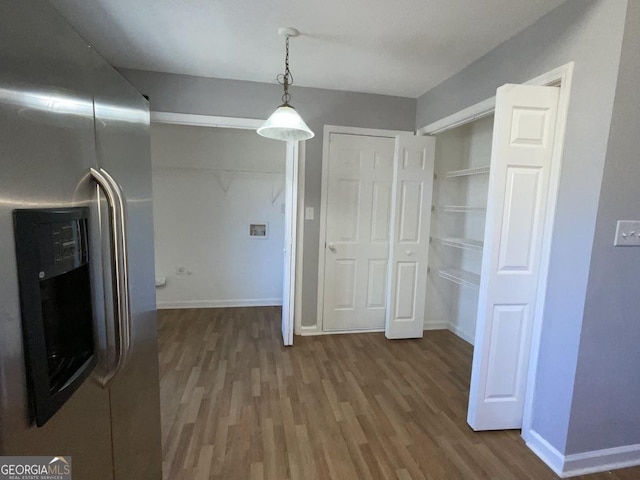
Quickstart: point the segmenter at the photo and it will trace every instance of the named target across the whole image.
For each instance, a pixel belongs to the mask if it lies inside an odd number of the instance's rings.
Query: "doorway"
[[[188,308],[282,306],[282,328],[284,345],[292,345],[296,292],[296,255],[298,164],[299,150],[297,144],[271,141],[255,135],[255,127],[262,122],[255,120],[152,112],[151,136],[154,189],[154,218],[156,237],[157,290],[158,308]]]
[[[392,194],[392,186],[395,136],[405,132],[325,126],[324,133],[322,197],[320,235],[318,317],[323,332],[384,331],[387,297],[386,293]]]
[[[393,171],[394,139],[386,137],[362,136],[332,133],[330,139],[328,196],[326,225],[324,283],[325,287],[323,327],[325,331],[358,330],[378,330],[384,328],[385,318],[387,267],[391,210],[391,190]]]

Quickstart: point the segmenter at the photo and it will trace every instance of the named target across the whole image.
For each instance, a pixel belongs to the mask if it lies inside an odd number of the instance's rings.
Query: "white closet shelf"
[[[486,208],[482,207],[469,206],[461,205],[442,205],[437,207],[441,211],[449,213],[482,213],[486,212]]]
[[[483,174],[489,173],[491,167],[487,166],[481,166],[483,167],[478,167],[451,171],[444,173],[443,178],[452,178],[468,176]]]
[[[447,238],[434,238],[435,241],[443,245],[461,249],[477,251],[482,251],[483,247],[483,241],[464,238],[457,238],[449,237]]]
[[[438,271],[438,275],[442,278],[463,286],[478,287],[480,284],[480,275],[469,272],[463,270],[452,268],[440,268]]]

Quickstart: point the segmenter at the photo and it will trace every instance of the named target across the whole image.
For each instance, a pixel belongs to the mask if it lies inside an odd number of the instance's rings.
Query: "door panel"
[[[426,285],[427,281],[430,225],[435,153],[435,137],[398,136],[396,140],[395,163],[391,210],[393,214],[389,260],[389,271],[388,304],[391,308],[387,309],[385,334],[389,339],[410,338],[419,338],[423,336]]]
[[[369,262],[367,288],[368,286],[367,303],[367,308],[385,308],[386,300],[386,286],[385,282],[386,276],[387,264],[387,260],[370,260]]]
[[[519,378],[522,373],[521,364],[522,356],[518,354],[522,351],[521,344],[522,343],[527,311],[527,305],[495,305],[493,315],[495,325],[490,340],[490,354],[487,381],[486,400],[493,400],[516,401],[517,385],[524,379]],[[507,359],[517,359],[508,363],[502,363]]]
[[[522,421],[532,325],[539,279],[539,268],[547,201],[559,88],[505,84],[497,93],[486,226],[481,280],[468,416],[468,424],[476,430],[521,428]]]
[[[541,184],[540,179],[540,168],[507,167],[506,196],[503,215],[504,225],[500,240],[499,267],[500,272],[513,271],[530,271],[533,249],[532,243],[535,238],[535,231],[539,222],[537,212],[539,205]]]
[[[373,182],[373,198],[372,207],[373,213],[370,243],[381,243],[388,244],[389,239],[390,223],[391,185],[387,182]]]
[[[352,310],[356,308],[355,292],[356,288],[356,262],[353,260],[336,260],[335,285],[334,289],[335,299],[335,308],[340,309],[350,309]]]
[[[415,293],[418,266],[416,262],[398,262],[396,272],[396,278],[395,303],[396,307],[395,314],[395,319],[399,321],[411,321],[414,319]]]
[[[422,211],[422,182],[418,181],[401,181],[401,203],[399,212],[401,217],[400,220],[400,227],[399,242],[409,242],[418,243],[420,240],[420,227]]]
[[[360,211],[360,182],[356,180],[339,180],[336,188],[334,201],[343,206],[343,213],[336,219],[335,234],[337,239],[341,242],[350,242],[354,243],[358,241],[358,235],[360,219],[359,217]]]
[[[331,134],[328,171],[328,189],[323,316],[323,327],[324,331],[383,328],[386,300],[388,245],[391,205],[391,185],[393,170],[394,139],[390,138],[337,134]]]

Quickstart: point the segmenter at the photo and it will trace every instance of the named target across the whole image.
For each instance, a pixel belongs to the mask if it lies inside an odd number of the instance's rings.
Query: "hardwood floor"
[[[383,334],[356,334],[296,338],[293,348],[281,347],[279,307],[159,311],[159,323],[164,476],[166,480],[373,479],[417,480],[422,479],[553,479],[557,478],[524,444],[517,431],[473,433],[465,422],[472,347],[448,331],[425,332],[425,339],[387,341]],[[574,478],[596,480],[627,480],[640,478],[640,467]]]

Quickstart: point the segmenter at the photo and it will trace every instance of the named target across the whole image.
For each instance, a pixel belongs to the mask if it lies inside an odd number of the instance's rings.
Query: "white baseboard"
[[[424,325],[423,330],[448,330],[450,331],[467,342],[473,345],[475,339],[473,334],[470,334],[444,320],[435,320],[431,321],[425,321]]]
[[[384,329],[374,329],[352,330],[328,331],[323,331],[318,328],[316,324],[312,326],[302,326],[299,335],[304,336],[335,334],[360,333],[375,333],[384,332]],[[450,329],[450,324],[445,321],[434,321],[432,322],[425,322],[423,329],[424,331],[435,330],[445,330]],[[464,340],[470,341],[463,336]]]
[[[206,300],[184,301],[157,301],[157,309],[179,309],[202,308],[218,308],[241,307],[268,306],[282,306],[282,298],[264,298],[262,299],[242,299],[220,300]]]
[[[349,334],[368,333],[380,333],[386,330],[383,328],[378,328],[376,329],[359,329],[343,330],[339,330],[323,331],[318,334],[329,335]]]
[[[449,328],[449,323],[445,321],[433,321],[431,322],[425,322],[423,328],[424,331],[431,330],[445,330]]]
[[[359,333],[377,333],[384,332],[385,328],[371,329],[357,329],[345,330],[323,331],[319,329],[316,325],[312,326],[303,326],[301,330],[300,335],[304,336],[321,335],[346,334]],[[449,326],[448,322],[429,322],[424,324],[424,330],[446,330]]]
[[[561,478],[567,478],[576,476],[608,471],[640,465],[640,444],[612,448],[567,455],[563,455],[536,432],[532,430],[522,435],[528,447],[539,457]]]
[[[319,329],[316,323],[315,325],[307,326],[301,326],[299,332],[294,332],[298,335],[304,336],[308,336],[321,335],[322,333]]]
[[[472,345],[474,344],[475,339],[473,334],[470,334],[459,328],[453,325],[449,324],[447,328],[456,335]]]
[[[301,336],[327,335],[353,334],[364,333],[380,333],[385,331],[384,328],[370,329],[361,329],[341,330],[337,330],[323,331],[316,326],[311,326],[307,327],[302,327]]]
[[[636,466],[640,466],[640,444],[626,446],[599,450],[575,454],[566,455],[563,471],[565,477],[570,477]]]
[[[563,477],[562,473],[564,462],[564,455],[562,454],[546,440],[533,430],[529,430],[528,432],[523,431],[522,436],[525,441],[527,446],[550,468],[559,476]]]

